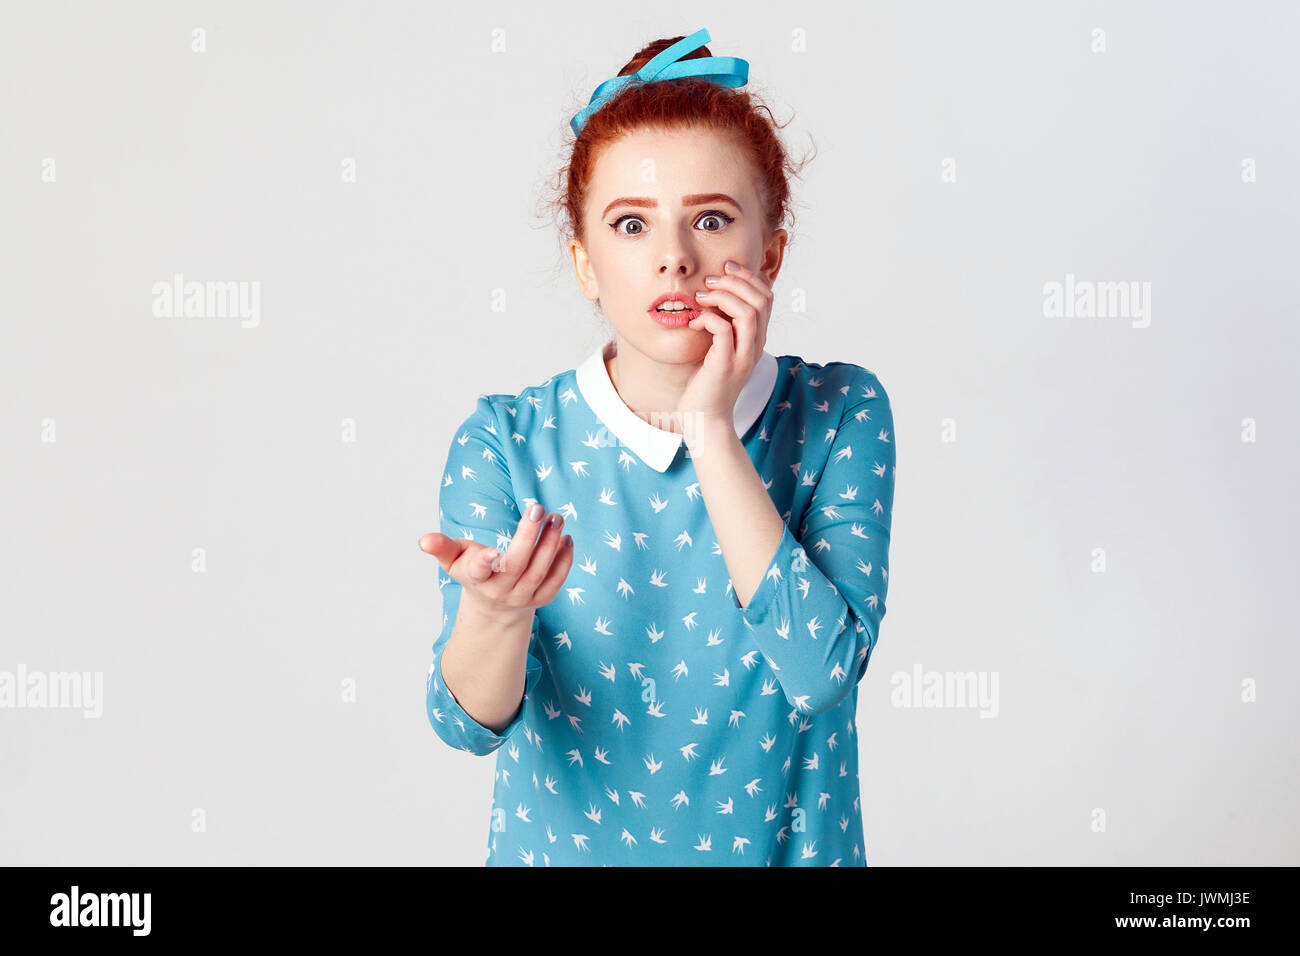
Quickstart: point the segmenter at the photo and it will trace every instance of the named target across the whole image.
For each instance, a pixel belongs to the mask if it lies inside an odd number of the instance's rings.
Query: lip
[[[671,292],[662,295],[653,301],[647,312],[659,325],[670,328],[678,328],[686,326],[701,314],[702,309],[694,304],[692,296],[688,293],[678,292]],[[683,311],[671,313],[665,313],[657,311],[658,306],[670,300],[680,301],[687,307]]]

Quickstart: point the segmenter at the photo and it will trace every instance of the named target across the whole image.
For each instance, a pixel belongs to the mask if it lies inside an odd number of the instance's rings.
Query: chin
[[[686,328],[672,329],[659,326],[647,318],[644,325],[634,330],[624,327],[616,329],[628,343],[649,358],[663,364],[690,364],[702,361],[712,342],[711,336],[704,331]]]

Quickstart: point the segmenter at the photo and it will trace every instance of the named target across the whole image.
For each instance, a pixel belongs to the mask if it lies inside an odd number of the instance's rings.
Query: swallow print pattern
[[[851,363],[812,364],[790,355],[776,357],[776,376],[740,437],[787,528],[748,607],[738,603],[684,442],[662,470],[631,450],[628,419],[610,413],[610,390],[590,399],[573,369],[515,395],[483,394],[450,443],[439,494],[440,532],[502,549],[532,502],[562,513],[574,544],[574,563],[555,600],[535,612],[522,706],[500,735],[474,721],[444,685],[438,659],[455,622],[461,585],[438,569],[444,613],[426,683],[428,721],[445,744],[473,755],[497,755],[486,865],[866,866],[855,721],[857,694],[885,614],[896,446],[889,397],[873,372]]]

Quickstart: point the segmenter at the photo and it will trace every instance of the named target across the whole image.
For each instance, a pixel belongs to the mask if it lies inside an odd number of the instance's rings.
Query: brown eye
[[[697,223],[700,223],[710,219],[719,221],[723,224],[716,228],[706,229],[703,231],[715,232],[719,232],[726,228],[726,226],[735,221],[734,218],[726,214],[719,210],[711,210],[701,215]]]
[[[634,214],[626,214],[621,216],[613,223],[609,225],[615,232],[619,232],[624,235],[639,235],[644,231],[643,228],[639,228],[635,231],[630,232],[620,229],[621,224],[625,221],[632,220],[640,224],[644,228],[644,221],[641,217]]]

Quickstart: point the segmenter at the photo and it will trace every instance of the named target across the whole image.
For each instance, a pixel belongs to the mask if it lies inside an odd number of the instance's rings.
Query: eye
[[[645,221],[639,214],[624,214],[608,225],[612,230],[626,236],[639,236],[645,231]],[[734,222],[735,218],[717,209],[703,212],[697,220],[697,225],[707,220],[716,220],[722,224],[714,228],[708,228],[701,230],[707,232],[721,232],[729,225]],[[634,232],[621,229],[623,222],[634,222],[640,225]]]
[[[639,235],[644,229],[639,229],[634,232],[628,232],[621,229],[620,227],[623,222],[630,220],[634,220],[640,223],[644,228],[644,221],[639,215],[633,214],[625,214],[617,218],[615,222],[610,224],[611,229],[618,233],[625,235]]]
[[[726,228],[726,226],[735,221],[734,218],[719,210],[709,210],[701,215],[699,222],[709,219],[722,221],[722,225],[717,228],[703,230],[709,232],[719,232]]]

